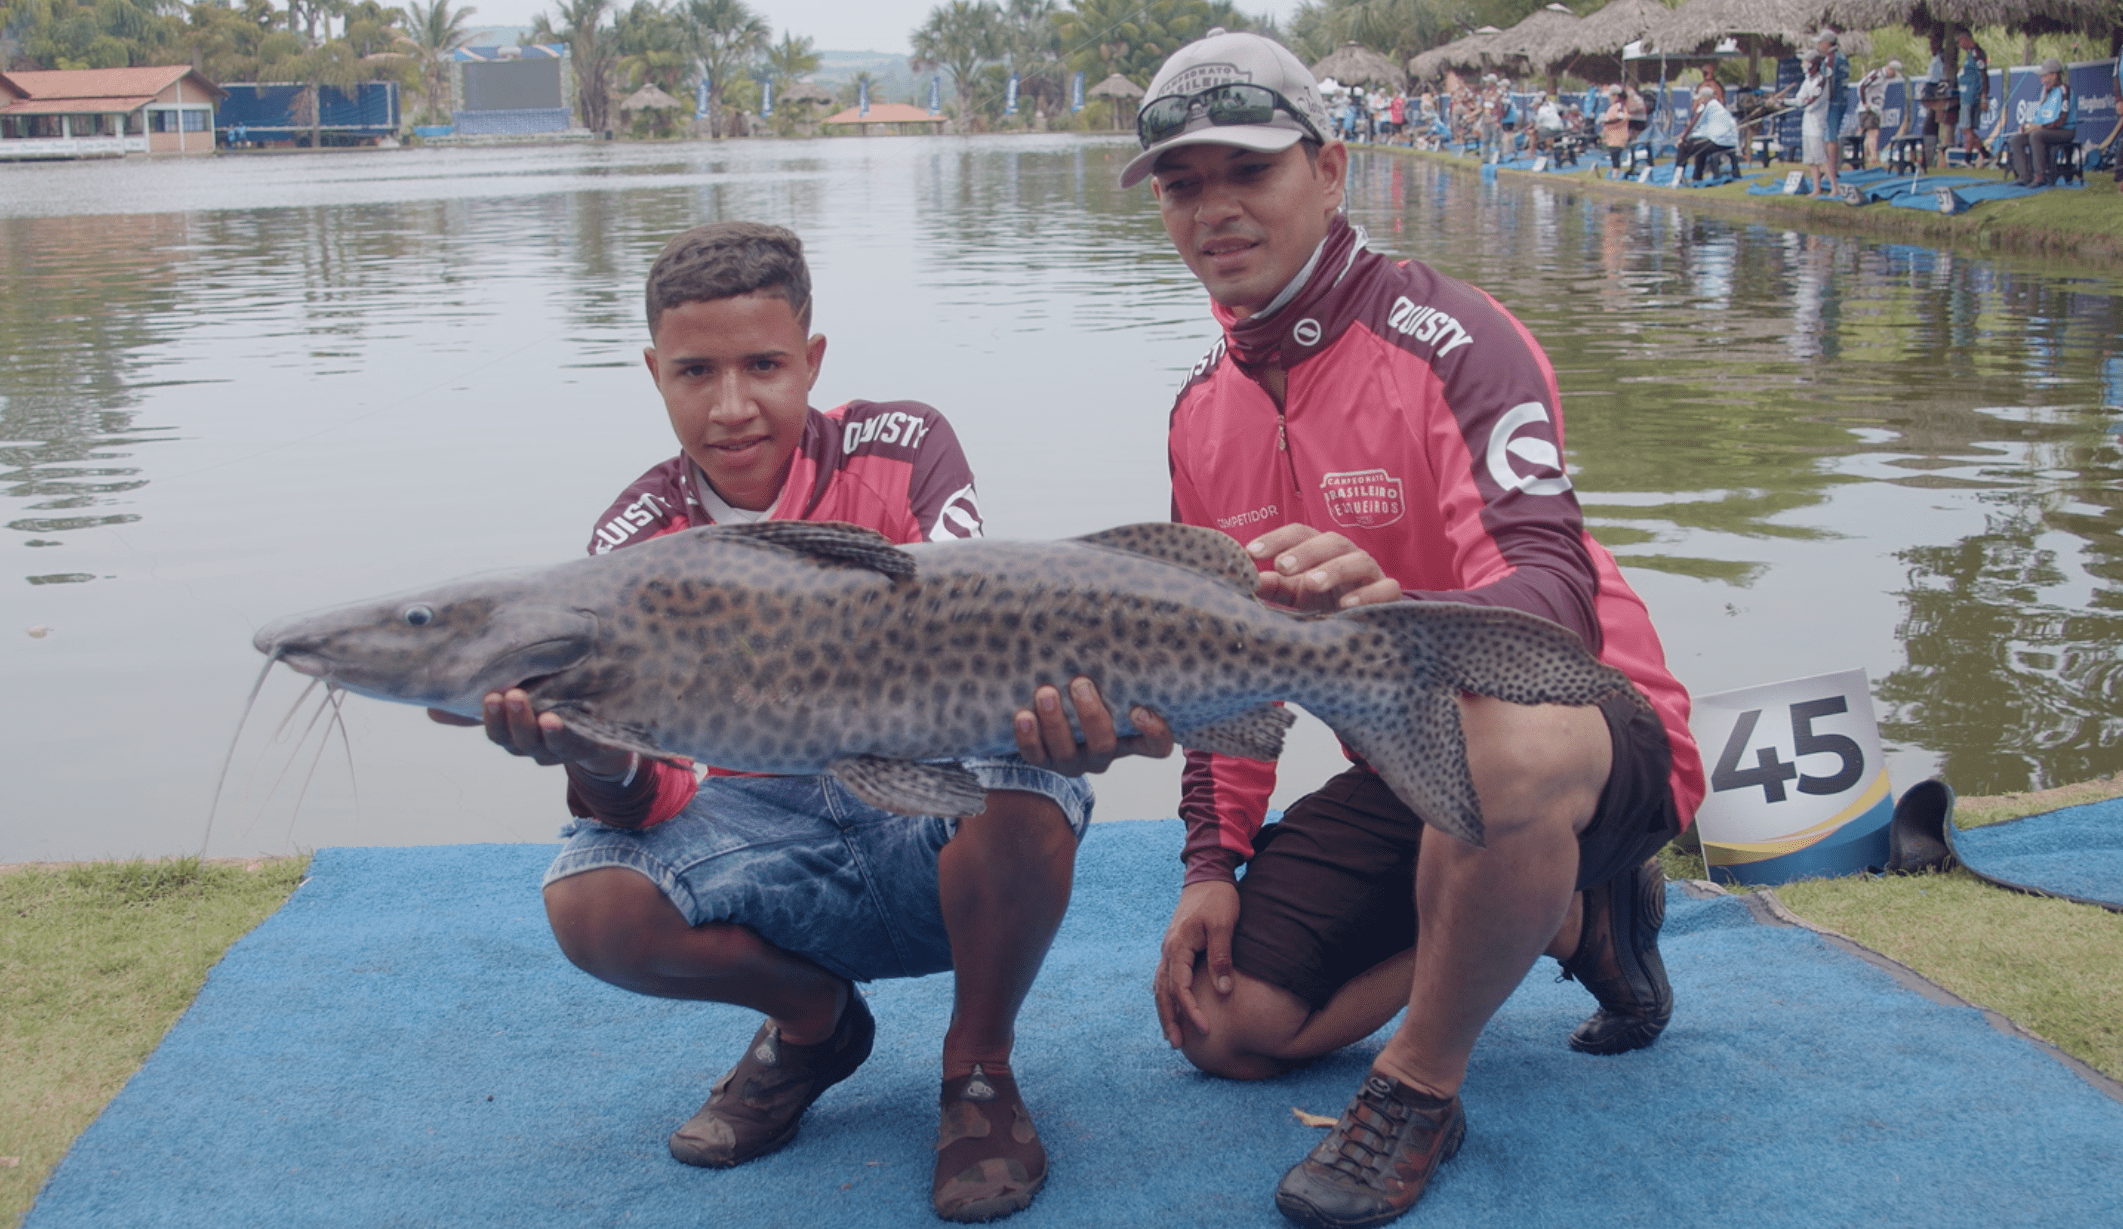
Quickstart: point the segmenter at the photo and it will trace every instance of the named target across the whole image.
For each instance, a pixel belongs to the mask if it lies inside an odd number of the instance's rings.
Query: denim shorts
[[[956,831],[956,819],[906,816],[872,807],[827,776],[709,777],[679,816],[645,829],[631,830],[579,818],[563,829],[564,846],[546,873],[545,884],[604,866],[633,868],[656,884],[692,925],[714,922],[742,923],[776,946],[857,982],[946,971],[952,964],[937,888],[937,856]],[[1080,841],[1091,816],[1092,791],[1085,781],[1052,773],[1011,756],[964,761],[986,788],[1036,793],[1055,801]]]

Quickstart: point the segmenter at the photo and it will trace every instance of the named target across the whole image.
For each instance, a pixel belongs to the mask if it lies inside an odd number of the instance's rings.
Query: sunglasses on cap
[[[1139,113],[1137,124],[1139,142],[1144,149],[1182,133],[1195,115],[1204,115],[1212,126],[1267,125],[1278,109],[1294,117],[1310,138],[1325,143],[1311,121],[1282,95],[1266,87],[1242,82],[1210,87],[1192,95],[1166,95],[1146,105]]]

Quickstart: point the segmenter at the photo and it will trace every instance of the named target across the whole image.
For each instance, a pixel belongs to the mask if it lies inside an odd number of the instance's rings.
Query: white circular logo
[[[1314,318],[1306,318],[1298,321],[1293,327],[1291,337],[1300,345],[1308,347],[1317,345],[1321,339],[1323,331],[1321,324]]]
[[[1571,490],[1571,482],[1563,472],[1563,462],[1553,442],[1536,436],[1514,439],[1514,433],[1527,425],[1550,422],[1546,407],[1538,402],[1528,402],[1516,406],[1499,419],[1492,431],[1487,450],[1487,467],[1494,482],[1506,490],[1519,490],[1531,495],[1557,495]],[[1515,457],[1533,466],[1558,471],[1553,478],[1520,473],[1512,462]]]

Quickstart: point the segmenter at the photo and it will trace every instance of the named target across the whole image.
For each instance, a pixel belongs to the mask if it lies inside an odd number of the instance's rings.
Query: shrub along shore
[[[1584,172],[1541,172],[1499,169],[1499,177],[1521,182],[1536,181],[1562,190],[1582,190],[1626,200],[1651,200],[1709,214],[1940,247],[2058,259],[2123,262],[2123,197],[2108,172],[2090,173],[2083,189],[2062,188],[2015,200],[1985,202],[1960,215],[1891,207],[1881,202],[1860,208],[1806,197],[1749,196],[1744,183],[1684,189],[1607,180],[1605,159],[1588,154]],[[1380,145],[1371,149],[1433,162],[1478,176],[1482,165],[1471,156]],[[1767,169],[1778,178],[1802,167],[1779,163]]]

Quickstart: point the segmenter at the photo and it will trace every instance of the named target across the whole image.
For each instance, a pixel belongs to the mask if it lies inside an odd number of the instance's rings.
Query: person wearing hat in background
[[[1859,81],[1858,94],[1861,111],[1860,125],[1864,135],[1864,163],[1867,168],[1877,166],[1879,159],[1879,144],[1882,134],[1887,93],[1891,85],[1905,81],[1900,59],[1891,59],[1882,67],[1870,71]],[[1905,102],[1903,126],[1895,135],[1906,129],[1909,105]]]
[[[1826,135],[1829,98],[1825,59],[1819,51],[1807,51],[1803,58],[1804,77],[1795,87],[1787,87],[1770,96],[1772,103],[1790,92],[1792,105],[1801,110],[1801,158],[1809,176],[1809,190],[1818,197],[1824,176],[1831,193],[1838,192],[1837,159]]]
[[[1986,52],[1968,30],[1957,32],[1957,42],[1960,53],[1958,78],[1959,126],[1961,144],[1972,159],[1980,159],[1987,165],[1994,155],[1982,143],[1979,125],[1987,95],[1989,66]]]
[[[1692,180],[1699,182],[1704,179],[1708,166],[1723,153],[1737,155],[1739,136],[1737,124],[1712,83],[1707,80],[1695,90],[1690,121],[1676,150],[1676,165],[1693,160]]]
[[[1850,66],[1848,58],[1841,50],[1839,33],[1831,29],[1824,29],[1819,35],[1816,48],[1823,61],[1829,110],[1824,118],[1825,136],[1832,171],[1840,167],[1842,127],[1846,116]],[[1832,173],[1830,177],[1832,189],[1836,180]]]
[[[1666,895],[1655,852],[1686,824],[1704,790],[1701,762],[1687,728],[1687,695],[1667,670],[1647,612],[1585,525],[1564,466],[1560,401],[1553,370],[1529,332],[1493,298],[1420,263],[1379,256],[1342,212],[1350,151],[1330,139],[1314,78],[1286,48],[1262,36],[1216,30],[1175,52],[1158,71],[1137,117],[1141,151],[1121,173],[1123,188],[1148,179],[1168,237],[1209,294],[1222,337],[1189,375],[1172,411],[1168,439],[1174,519],[1229,532],[1256,562],[1264,600],[1313,613],[1402,600],[1512,606],[1560,622],[1631,681],[1590,707],[1530,707],[1464,695],[1455,701],[1487,838],[1480,848],[1426,825],[1362,763],[1333,778],[1263,829],[1275,765],[1190,751],[1182,793],[1184,886],[1163,944],[1152,990],[1166,1038],[1203,1071],[1234,1079],[1269,1078],[1362,1039],[1407,1010],[1336,1125],[1278,1184],[1276,1206],[1301,1226],[1379,1225],[1407,1212],[1468,1129],[1459,1094],[1481,1030],[1545,950],[1599,1005],[1567,1042],[1582,1053],[1617,1054],[1652,1044],[1672,1015],[1672,993],[1656,948]]]
[[[2052,56],[2040,65],[2041,99],[2029,119],[2007,142],[2008,155],[2018,182],[2023,187],[2050,187],[2051,148],[2071,145],[2075,139],[2074,117],[2069,88],[2062,63]]]

